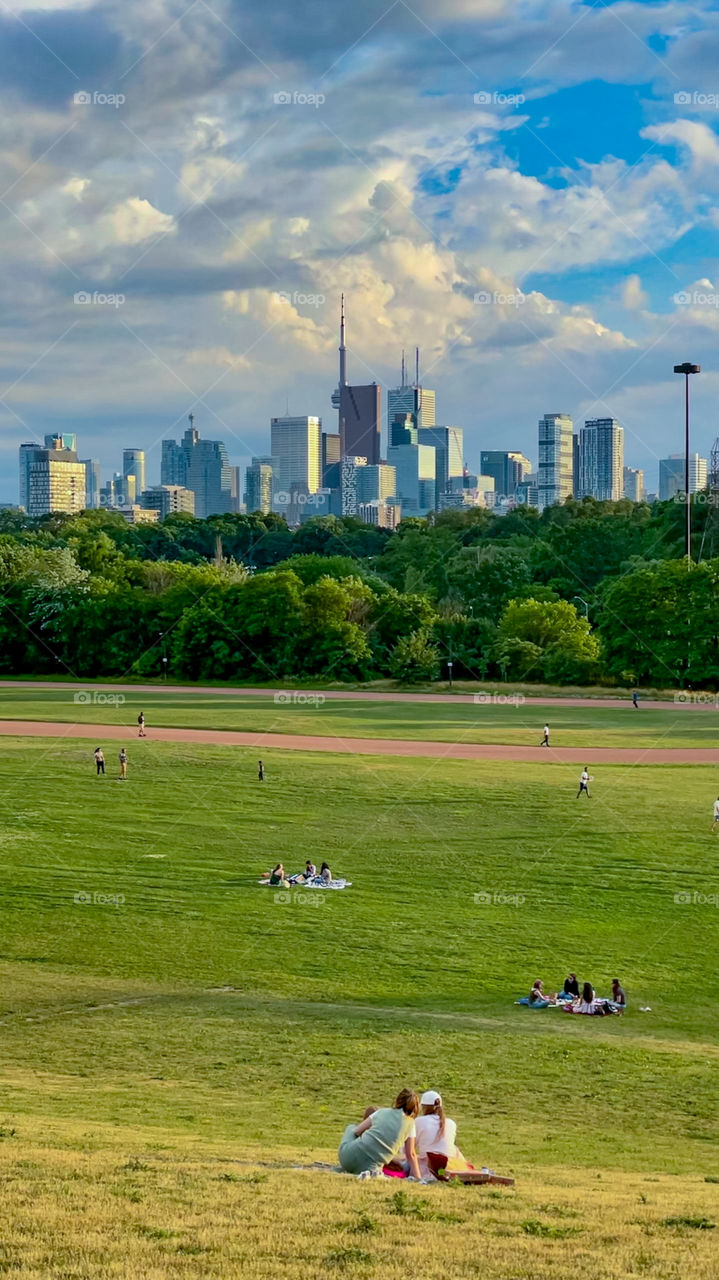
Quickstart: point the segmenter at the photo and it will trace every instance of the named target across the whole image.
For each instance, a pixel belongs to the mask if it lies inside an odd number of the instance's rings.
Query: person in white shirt
[[[583,792],[590,798],[590,794],[588,789],[588,785],[591,780],[587,767],[585,766],[580,778],[579,789],[576,798],[579,798]]]
[[[543,731],[543,739],[539,746],[549,747],[550,743],[549,738],[550,733],[548,724],[545,724]]]
[[[712,832],[716,830],[717,825],[719,822],[719,796],[714,803],[713,810],[713,823],[711,828]]]
[[[422,1094],[420,1101],[420,1113],[415,1122],[416,1136],[416,1151],[421,1175],[423,1179],[433,1177],[427,1158],[430,1152],[451,1158],[460,1155],[456,1146],[456,1123],[445,1115],[441,1095],[432,1089]]]

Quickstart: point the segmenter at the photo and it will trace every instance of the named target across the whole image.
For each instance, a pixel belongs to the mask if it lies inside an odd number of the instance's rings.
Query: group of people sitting
[[[281,862],[276,865],[266,876],[270,885],[289,889],[292,885],[315,884],[330,884],[332,880],[332,874],[328,863],[323,861],[319,872],[314,864],[309,859],[304,870],[288,877]]]
[[[565,981],[561,992],[549,994],[544,991],[543,982],[539,980],[535,981],[526,1003],[531,1007],[540,1008],[559,1006],[567,1013],[573,1014],[603,1016],[623,1013],[626,1007],[626,996],[618,978],[612,979],[612,999],[597,997],[591,982],[584,982],[581,988],[576,973],[569,973]]]
[[[457,1124],[445,1114],[441,1095],[436,1090],[428,1090],[419,1097],[415,1091],[403,1088],[390,1108],[368,1107],[361,1122],[347,1126],[340,1143],[338,1155],[342,1170],[362,1178],[386,1175],[405,1177],[417,1181],[428,1182],[436,1180],[433,1168],[445,1167],[449,1170],[473,1169],[456,1146]]]

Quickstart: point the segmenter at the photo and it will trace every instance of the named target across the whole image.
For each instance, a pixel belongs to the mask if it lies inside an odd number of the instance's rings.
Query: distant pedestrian
[[[146,737],[145,726],[145,718],[144,713],[141,712],[138,717],[138,730],[139,728],[138,736],[142,738]]]
[[[546,747],[550,747],[550,733],[548,724],[545,724],[543,731],[543,738],[540,746]]]
[[[104,754],[101,748],[99,747],[94,750],[94,758],[96,765],[96,776],[105,775],[105,761]]]
[[[713,821],[711,830],[714,832],[719,824],[719,796],[714,803],[713,810]]]
[[[263,782],[265,777],[263,761],[260,759],[258,762],[258,781]]]
[[[128,756],[125,748],[122,748],[119,753],[120,773],[120,780],[127,780],[127,770]]]
[[[632,694],[632,703],[634,708],[637,709],[639,708],[639,698],[638,691],[634,690]]]
[[[583,792],[590,798],[590,794],[588,788],[588,784],[592,779],[588,772],[586,765],[580,777],[579,788],[576,798],[579,798]]]

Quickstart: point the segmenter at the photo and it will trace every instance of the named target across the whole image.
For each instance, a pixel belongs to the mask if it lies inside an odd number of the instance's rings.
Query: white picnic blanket
[[[299,890],[309,889],[328,890],[338,890],[352,887],[352,883],[343,878],[333,879],[329,883],[322,881],[319,877],[312,880],[302,883],[291,884],[291,888],[295,888]],[[262,879],[256,883],[277,889],[281,887],[277,885],[270,885],[270,880]]]

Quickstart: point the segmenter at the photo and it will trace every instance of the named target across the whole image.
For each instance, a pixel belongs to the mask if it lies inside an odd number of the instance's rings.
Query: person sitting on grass
[[[332,880],[332,874],[329,866],[326,862],[322,862],[320,872],[320,878],[324,884],[329,884]]]
[[[573,972],[570,972],[565,980],[563,988],[564,995],[575,997],[579,997],[580,991],[577,975]]]
[[[530,992],[528,1002],[531,1007],[542,1008],[557,1004],[557,999],[556,994],[549,995],[544,991],[542,980],[536,980]]]
[[[273,886],[280,886],[284,888],[289,887],[289,882],[286,877],[283,865],[280,861],[273,869],[269,877],[269,884]]]
[[[405,1088],[400,1091],[392,1106],[373,1110],[358,1125],[350,1124],[346,1129],[341,1140],[338,1153],[339,1162],[344,1172],[367,1177],[381,1175],[384,1166],[404,1154],[411,1179],[422,1180],[415,1148],[415,1121],[419,1111],[419,1100],[415,1091]]]
[[[304,871],[296,874],[290,877],[291,884],[305,884],[309,882],[317,876],[316,866],[308,860]]]
[[[612,980],[612,991],[611,1004],[614,1008],[615,1012],[623,1013],[626,1007],[626,995],[617,977]]]
[[[571,1002],[571,1004],[564,1006],[566,1012],[574,1014],[591,1015],[597,1015],[601,1016],[605,1014],[604,1002],[597,999],[593,986],[590,982],[584,982],[581,995]]]
[[[419,1168],[423,1179],[434,1177],[427,1158],[430,1154],[444,1156],[449,1163],[450,1159],[456,1167],[458,1162],[467,1163],[456,1145],[456,1123],[445,1114],[441,1095],[432,1089],[422,1094],[420,1101],[420,1113],[416,1123],[416,1143]]]

